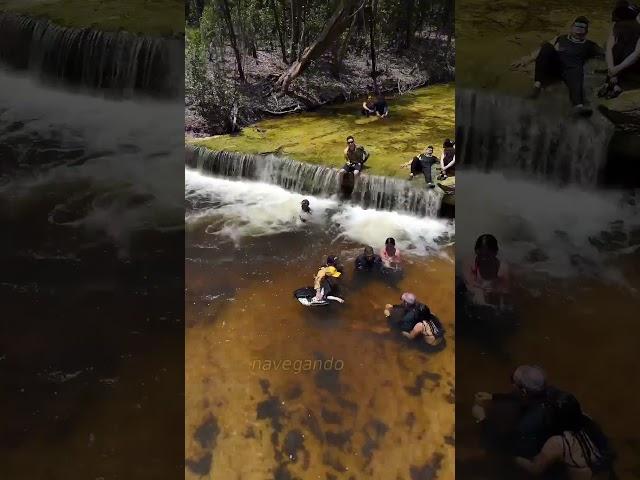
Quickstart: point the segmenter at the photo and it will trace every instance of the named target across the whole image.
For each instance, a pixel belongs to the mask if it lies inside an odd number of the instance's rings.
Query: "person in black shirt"
[[[374,108],[376,115],[380,118],[385,118],[388,116],[389,112],[388,105],[383,95],[379,95],[374,104]]]
[[[636,88],[640,77],[640,11],[637,7],[630,5],[626,2],[620,2],[612,14],[613,25],[606,46],[607,77],[604,84],[598,91],[598,96],[610,99],[617,97],[622,93],[623,89]]]
[[[375,114],[375,110],[374,101],[372,95],[369,95],[367,99],[362,105],[362,109],[361,111],[362,115],[364,115],[368,117]]]
[[[396,323],[403,335],[411,340],[421,336],[427,344],[434,347],[444,345],[444,330],[440,322],[431,312],[428,306],[417,301],[416,297],[413,293],[406,292],[401,297],[402,304],[398,305],[386,304],[384,313],[386,317],[397,316]]]
[[[521,68],[535,61],[535,72],[534,85],[531,98],[537,98],[543,89],[559,81],[563,81],[568,87],[570,99],[573,105],[576,114],[587,116],[593,111],[585,106],[584,83],[584,66],[587,61],[594,58],[604,56],[604,50],[594,42],[587,39],[589,21],[582,16],[575,19],[569,34],[558,36],[550,42],[545,42],[535,52],[512,64],[512,68]]]
[[[373,249],[370,245],[364,248],[364,253],[358,256],[355,261],[355,268],[357,272],[379,272],[382,266],[382,261],[380,256],[375,254]]]
[[[439,159],[433,155],[434,146],[430,145],[425,148],[424,152],[413,158],[411,162],[408,162],[401,165],[401,168],[410,168],[409,180],[413,180],[414,176],[421,173],[423,174],[428,187],[432,188],[435,187],[432,177],[432,166],[438,163]]]

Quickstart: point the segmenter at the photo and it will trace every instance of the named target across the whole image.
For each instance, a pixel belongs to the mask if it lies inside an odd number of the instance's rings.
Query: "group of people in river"
[[[533,365],[520,365],[511,374],[512,390],[506,393],[476,392],[472,413],[480,427],[485,448],[511,457],[517,466],[530,474],[547,478],[568,478],[572,480],[589,480],[593,478],[612,478],[615,455],[607,438],[597,424],[584,413],[576,397],[549,384],[546,374],[541,367]]]
[[[404,292],[401,297],[401,304],[385,304],[384,315],[391,320],[393,326],[400,330],[403,336],[411,340],[422,337],[428,346],[439,347],[444,345],[444,329],[438,318],[432,313],[427,305],[418,301],[415,295],[410,292]],[[354,275],[361,279],[382,278],[395,282],[401,278],[403,273],[401,255],[394,238],[390,237],[385,240],[384,246],[377,255],[372,246],[366,246],[361,254],[357,256],[354,262]],[[314,277],[313,290],[316,294],[310,299],[309,306],[326,305],[330,301],[344,302],[341,296],[341,284],[344,278],[345,269],[336,255],[329,255],[323,265],[321,265]],[[305,217],[311,213],[308,200],[302,200],[302,212]]]
[[[597,93],[599,97],[611,99],[620,95],[625,88],[638,88],[640,84],[640,8],[626,0],[619,0],[612,11],[610,32],[604,47],[587,38],[590,21],[584,16],[578,16],[573,22],[569,33],[558,35],[549,42],[545,42],[533,52],[513,63],[511,68],[518,69],[535,62],[533,90],[529,97],[536,99],[544,89],[558,82],[564,82],[568,89],[570,100],[577,116],[590,116],[593,110],[587,106],[587,97],[584,86],[585,76],[585,65],[587,61],[597,58],[606,59],[606,75]]]
[[[401,168],[410,168],[409,180],[413,180],[416,175],[423,174],[427,187],[431,188],[435,187],[433,176],[433,166],[440,164],[440,173],[437,180],[443,180],[451,176],[455,176],[455,143],[448,138],[443,142],[441,158],[434,156],[434,147],[431,145],[427,146],[422,152],[409,161],[400,165]],[[344,150],[345,165],[339,171],[339,181],[342,185],[345,174],[353,174],[355,178],[361,173],[370,155],[364,147],[364,146],[356,144],[354,137],[351,135],[346,138],[347,145]]]
[[[600,472],[611,471],[614,457],[609,442],[595,422],[583,413],[578,400],[571,394],[549,385],[544,371],[539,366],[521,365],[513,373],[511,379],[512,391],[505,393],[494,393],[480,392],[476,394],[472,414],[481,427],[484,448],[511,457],[520,468],[533,475],[543,475],[547,478],[568,478],[577,480],[590,479]],[[496,316],[501,315],[510,301],[511,279],[507,262],[499,256],[499,246],[496,237],[489,233],[478,236],[474,247],[475,255],[472,261],[463,266],[461,284],[457,286],[469,306],[481,308]],[[461,318],[457,321],[486,322],[486,316],[482,321],[477,318],[465,319]],[[562,465],[566,467],[561,477],[555,476],[554,469],[563,470]],[[462,311],[458,315],[462,318],[466,313]]]

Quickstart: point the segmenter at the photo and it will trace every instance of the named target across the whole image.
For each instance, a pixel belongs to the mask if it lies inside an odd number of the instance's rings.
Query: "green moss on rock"
[[[143,35],[168,36],[181,35],[184,31],[184,2],[180,0],[64,0],[0,0],[0,11],[5,11],[19,13],[35,17],[42,17],[62,26],[78,28],[89,27],[105,31],[116,31],[121,30]]]
[[[244,129],[240,134],[219,136],[191,140],[192,143],[216,150],[236,151],[246,153],[278,153],[303,162],[339,167],[344,164],[343,153],[348,135],[353,135],[357,143],[363,145],[372,154],[368,162],[369,173],[388,176],[407,177],[408,170],[400,168],[400,164],[408,161],[429,144],[435,145],[435,155],[440,155],[442,142],[446,138],[455,138],[455,89],[453,85],[436,85],[387,100],[390,108],[390,116],[384,120],[360,115],[362,99],[357,102],[323,108],[315,112],[288,115],[284,117],[267,119]]]

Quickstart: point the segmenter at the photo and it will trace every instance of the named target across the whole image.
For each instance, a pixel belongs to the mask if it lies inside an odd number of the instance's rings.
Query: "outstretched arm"
[[[613,33],[613,29],[612,29],[608,38],[606,46],[605,58],[607,65],[608,71],[611,72],[614,67],[614,63],[612,50],[615,43],[615,39]]]
[[[613,69],[610,69],[610,75],[614,76],[618,75],[622,71],[636,63],[640,57],[640,39],[639,39],[633,52],[629,55],[618,65],[613,67]]]
[[[540,52],[541,47],[539,47],[529,54],[512,63],[511,66],[512,69],[517,69],[522,68],[534,62],[537,58]],[[554,37],[550,42],[553,46],[556,42],[558,37]]]

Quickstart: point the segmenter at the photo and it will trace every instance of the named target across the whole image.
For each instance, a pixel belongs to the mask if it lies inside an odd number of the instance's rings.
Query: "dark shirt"
[[[380,114],[382,115],[383,114],[388,110],[388,106],[386,101],[384,100],[377,100],[374,105],[375,111]]]
[[[493,397],[495,401],[511,398],[522,403],[521,415],[516,425],[512,440],[513,455],[529,458],[533,458],[542,448],[545,442],[553,435],[558,433],[554,417],[553,406],[562,392],[554,387],[548,387],[545,393],[537,398],[526,401],[512,393],[506,394],[494,394]]]
[[[402,331],[411,332],[417,323],[430,318],[430,309],[425,305],[417,302],[413,308],[408,308],[401,305],[394,305],[394,309],[398,309],[402,315],[402,319],[397,324]]]
[[[586,40],[582,42],[576,42],[570,39],[568,35],[562,35],[556,38],[555,45],[562,65],[567,69],[578,68],[582,68],[587,61],[594,58],[603,56],[603,49],[594,42],[590,40]]]
[[[374,254],[370,260],[363,254],[361,254],[356,258],[355,263],[355,267],[357,271],[371,271],[379,269],[382,265],[382,261],[379,255]]]
[[[426,171],[430,169],[433,164],[438,164],[439,160],[436,156],[432,155],[427,155],[423,153],[423,154],[418,155],[418,159],[422,165],[423,171]]]
[[[627,20],[619,21],[614,24],[613,31],[615,42],[613,49],[617,57],[621,58],[625,58],[633,53],[640,38],[640,23],[634,19],[632,20]]]

